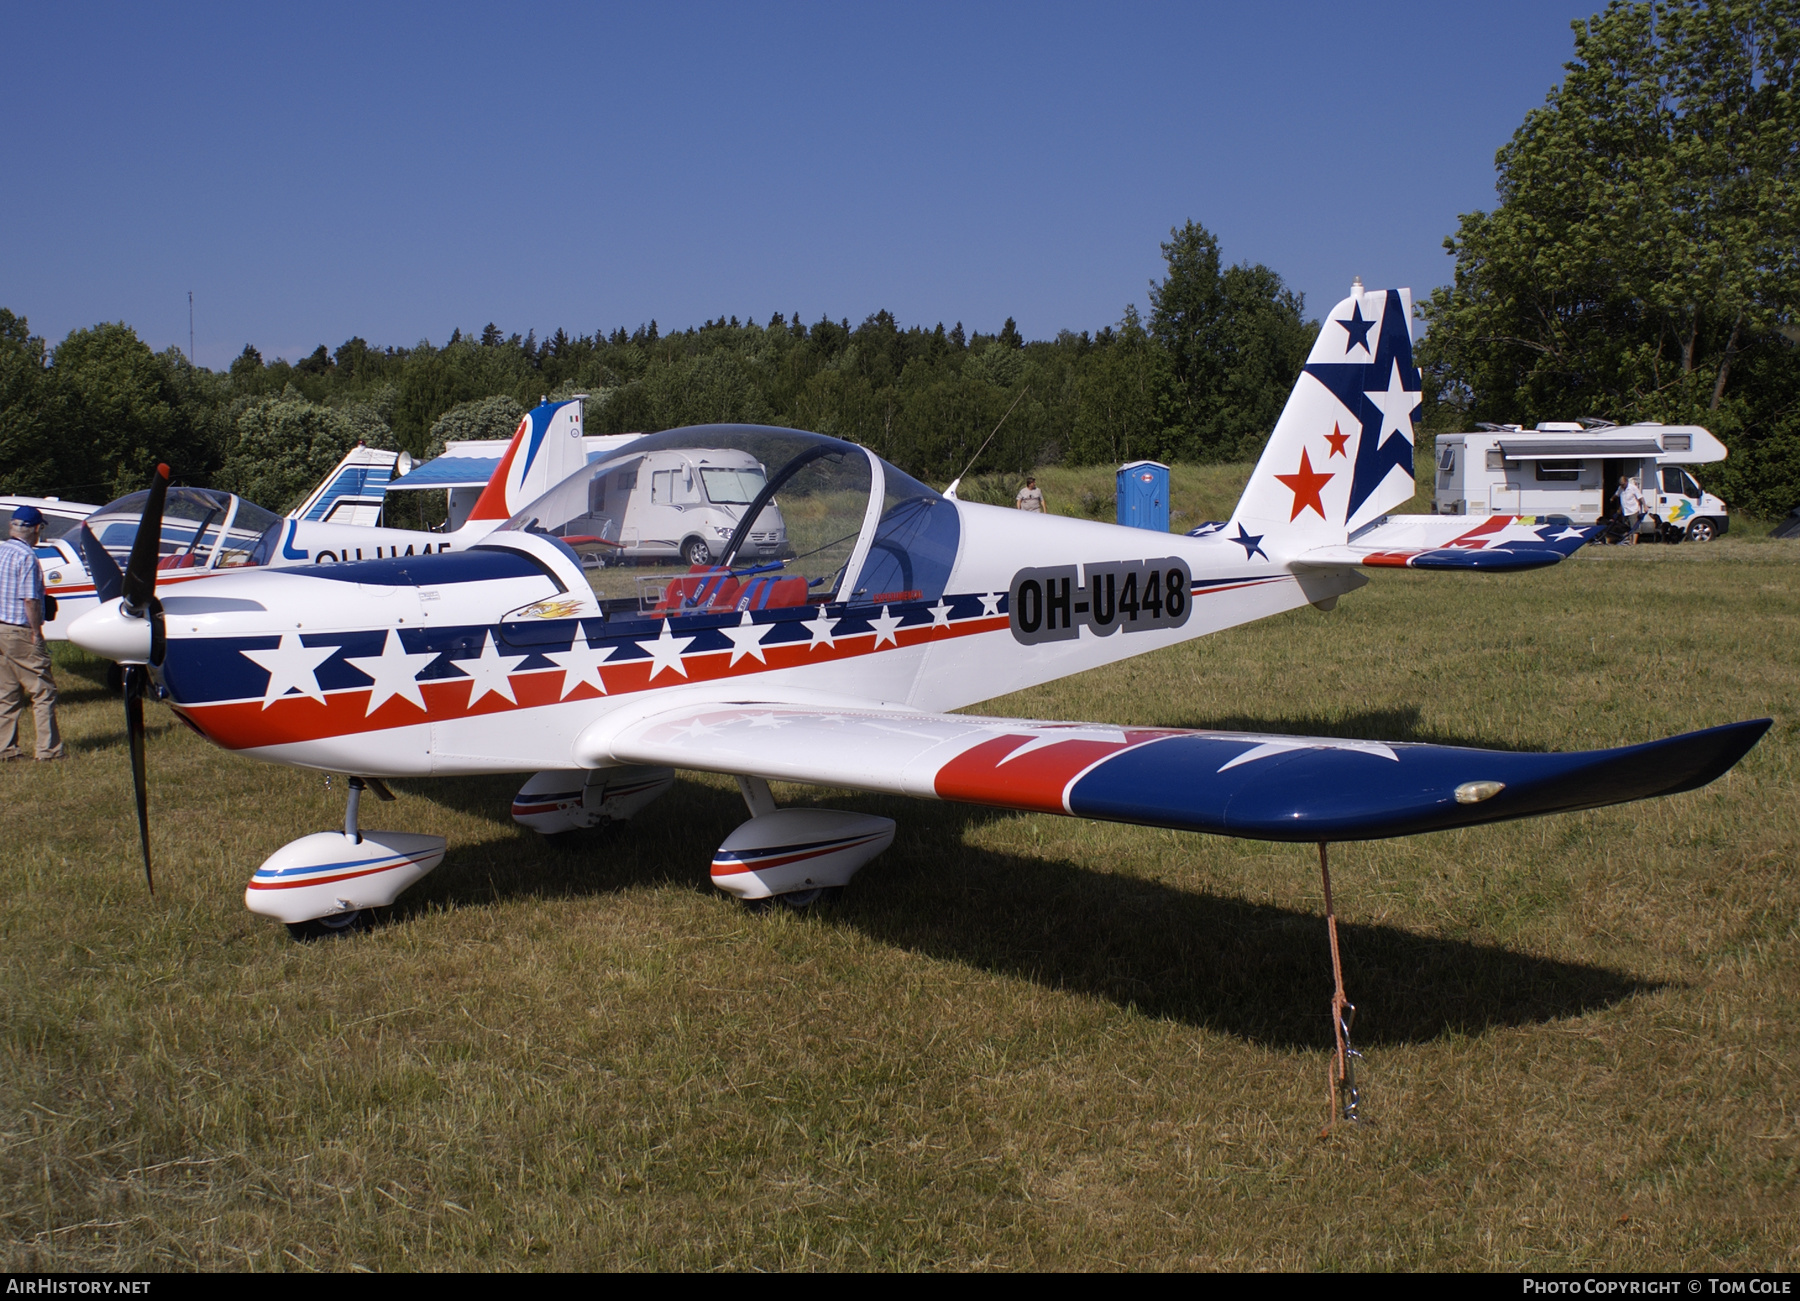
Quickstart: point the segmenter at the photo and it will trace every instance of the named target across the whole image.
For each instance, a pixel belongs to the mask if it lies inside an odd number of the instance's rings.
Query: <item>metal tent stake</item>
[[[1359,1094],[1355,1081],[1354,1062],[1362,1056],[1351,1047],[1351,1035],[1356,1009],[1346,996],[1342,972],[1337,925],[1332,897],[1327,842],[1318,842],[1318,848],[1324,894],[1334,988],[1331,1004],[1331,1014],[1335,1037],[1335,1050],[1328,1068],[1328,1122],[1323,1133],[1329,1133],[1339,1120],[1357,1123]]]

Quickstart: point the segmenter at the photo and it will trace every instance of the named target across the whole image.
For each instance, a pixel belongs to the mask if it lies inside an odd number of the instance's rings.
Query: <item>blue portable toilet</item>
[[[1116,507],[1118,524],[1167,533],[1170,525],[1169,490],[1169,467],[1158,462],[1143,460],[1123,465],[1117,473]]]

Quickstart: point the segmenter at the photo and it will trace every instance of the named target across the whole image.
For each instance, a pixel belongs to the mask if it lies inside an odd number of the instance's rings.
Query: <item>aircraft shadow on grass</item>
[[[1277,1048],[1328,1048],[1331,980],[1323,916],[1094,870],[1061,861],[981,850],[962,843],[971,827],[1020,816],[1007,811],[870,796],[829,797],[830,806],[894,817],[901,823],[894,847],[863,870],[842,899],[811,914],[818,924],[849,927],[896,946]],[[1346,984],[1359,1007],[1358,1045],[1420,1043],[1451,1034],[1560,1020],[1612,1005],[1661,985],[1607,968],[1516,953],[1493,943],[1420,934],[1394,926],[1357,923],[1357,871],[1349,858],[1336,875]],[[706,870],[714,846],[746,816],[737,793],[681,780],[676,788],[629,823],[545,840],[526,830],[450,851],[442,867],[393,908],[402,918],[448,905],[480,907],[502,899],[588,897],[651,885],[679,885],[710,893]],[[506,809],[516,778],[474,778],[397,784],[469,812]],[[1294,870],[1316,883],[1317,866],[1308,846],[1289,846]]]

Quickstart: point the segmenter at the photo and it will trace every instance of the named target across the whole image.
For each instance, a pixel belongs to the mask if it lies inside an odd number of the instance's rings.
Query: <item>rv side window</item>
[[[652,476],[652,504],[687,504],[699,501],[691,470],[684,467],[675,470],[653,471]]]
[[[1691,451],[1692,435],[1683,434],[1671,434],[1663,436],[1664,451]]]
[[[1581,471],[1581,462],[1577,460],[1541,461],[1535,462],[1535,477],[1538,482],[1554,482],[1575,481],[1579,479]]]
[[[1442,449],[1439,459],[1439,469],[1448,473],[1454,469],[1455,453],[1455,445],[1448,445]]]
[[[1503,452],[1497,449],[1490,449],[1486,455],[1486,468],[1490,470],[1504,470]]]
[[[1682,475],[1686,490],[1686,495],[1698,499],[1702,496],[1702,490],[1695,479],[1684,471]]]
[[[1671,467],[1665,467],[1662,471],[1662,490],[1666,493],[1679,495],[1683,493],[1683,475],[1679,469]]]

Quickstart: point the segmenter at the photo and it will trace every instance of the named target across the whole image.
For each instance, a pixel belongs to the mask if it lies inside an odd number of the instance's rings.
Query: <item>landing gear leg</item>
[[[1328,1070],[1328,1122],[1321,1135],[1328,1134],[1339,1121],[1358,1123],[1359,1091],[1356,1084],[1354,1063],[1363,1056],[1351,1047],[1351,1035],[1356,1009],[1346,996],[1342,972],[1337,924],[1332,897],[1327,844],[1320,841],[1318,847],[1324,894],[1329,944],[1334,984],[1331,1011],[1335,1040],[1335,1049]]]

